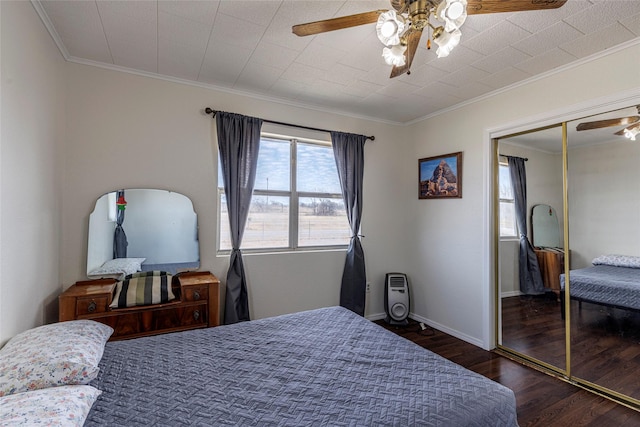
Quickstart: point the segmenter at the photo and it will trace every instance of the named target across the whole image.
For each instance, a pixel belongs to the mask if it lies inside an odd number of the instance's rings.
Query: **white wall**
[[[485,173],[490,164],[486,136],[491,129],[533,118],[540,118],[551,111],[615,93],[640,87],[640,69],[637,64],[640,46],[636,44],[590,62],[503,92],[497,95],[427,119],[412,126],[409,138],[414,143],[405,160],[405,168],[410,171],[404,177],[407,186],[417,185],[417,159],[463,150],[463,198],[453,200],[418,200],[414,194],[404,203],[411,210],[410,227],[412,231],[408,245],[411,255],[409,272],[414,281],[414,312],[450,333],[487,348],[493,346],[493,284],[490,279],[493,263],[491,240],[488,229],[489,220],[490,192]]]
[[[0,213],[0,345],[18,332],[57,319],[57,297],[61,290],[59,279],[59,250],[61,194],[60,181],[65,123],[65,81],[63,75],[65,63],[30,3],[2,1],[0,5],[1,14],[1,114]]]
[[[640,182],[640,146],[635,142],[619,137],[614,142],[582,148],[571,149],[568,153],[568,194],[570,227],[569,240],[571,252],[571,270],[591,266],[591,261],[599,255],[618,254],[640,256],[640,194],[637,187]]]
[[[217,150],[214,121],[202,112],[205,106],[274,120],[376,136],[376,140],[365,145],[365,197],[362,225],[363,240],[368,278],[373,283],[366,314],[375,315],[383,313],[383,281],[385,272],[406,270],[407,211],[404,202],[414,187],[405,187],[402,181],[406,128],[263,101],[238,95],[86,66],[68,63],[66,69],[68,89],[68,138],[65,154],[67,160],[64,180],[62,281],[65,287],[86,277],[87,223],[96,199],[100,195],[119,188],[158,188],[181,192],[192,199],[199,223],[201,269],[213,271],[224,283],[229,256],[216,257],[217,210],[216,205]],[[244,255],[252,317],[258,318],[339,303],[340,280],[344,263],[344,251],[333,252],[251,255]]]

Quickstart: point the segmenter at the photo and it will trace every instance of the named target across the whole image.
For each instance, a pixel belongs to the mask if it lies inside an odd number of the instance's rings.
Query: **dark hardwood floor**
[[[518,422],[521,427],[532,426],[640,426],[640,413],[546,374],[525,366],[493,352],[489,352],[439,331],[428,328],[423,332],[414,320],[406,327],[393,327],[381,320],[375,322],[413,342],[471,370],[483,375],[508,387],[514,391],[517,404]]]

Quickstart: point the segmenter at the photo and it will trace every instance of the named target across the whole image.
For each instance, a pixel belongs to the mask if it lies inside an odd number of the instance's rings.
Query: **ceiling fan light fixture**
[[[436,52],[438,58],[442,58],[448,56],[455,46],[456,47],[459,43],[462,35],[460,30],[456,28],[453,32],[443,31],[443,27],[438,27],[434,32],[433,39],[438,45],[439,47]]]
[[[632,141],[636,141],[636,137],[640,132],[640,127],[636,126],[632,126],[625,129],[624,130],[624,136]]]
[[[388,11],[381,13],[376,24],[376,33],[380,41],[386,46],[392,46],[400,44],[400,38],[406,27],[404,19],[402,16],[397,14],[395,10],[388,10]]]
[[[388,65],[397,66],[404,66],[406,62],[405,57],[406,45],[399,44],[397,45],[383,48],[383,51],[382,55],[385,61]]]
[[[465,21],[467,16],[467,0],[443,0],[438,6],[436,10],[436,18],[444,22],[446,31],[451,32],[460,28]]]

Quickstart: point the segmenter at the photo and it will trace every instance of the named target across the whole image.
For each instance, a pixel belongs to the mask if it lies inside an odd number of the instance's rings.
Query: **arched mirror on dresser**
[[[592,115],[587,114],[565,122],[500,137],[494,141],[495,242],[497,259],[496,267],[497,347],[500,352],[640,410],[640,384],[636,378],[640,368],[640,229],[640,143],[632,140],[637,132],[640,140],[640,112],[635,98],[632,105]],[[526,195],[525,209],[521,199],[524,188]],[[520,168],[520,173],[514,173],[511,168]],[[528,245],[530,250],[522,253]]]
[[[125,263],[128,269],[130,264],[140,265],[138,269],[142,271],[161,270],[174,274],[181,271],[195,270],[199,268],[199,249],[197,216],[190,199],[182,194],[170,191],[155,189],[125,189],[106,193],[98,198],[89,221],[87,261],[87,275],[91,278],[118,276],[117,271]]]

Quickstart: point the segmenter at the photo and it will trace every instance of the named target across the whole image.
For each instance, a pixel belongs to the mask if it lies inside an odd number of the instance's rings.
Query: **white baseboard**
[[[414,320],[424,323],[440,331],[474,345],[483,349],[483,345],[482,341],[445,326],[438,323],[417,315],[413,313],[410,313],[409,317]]]
[[[523,294],[518,290],[514,290],[516,291],[501,292],[500,296],[503,298],[517,296],[519,296]]]
[[[482,341],[475,338],[462,333],[458,331],[447,327],[438,323],[417,315],[411,312],[408,317],[418,322],[422,322],[440,331],[474,345],[478,347],[483,348]],[[386,313],[379,313],[375,314],[370,314],[365,317],[369,320],[372,321],[384,319],[386,317]]]
[[[386,313],[379,313],[375,314],[370,314],[366,316],[366,319],[372,321],[384,319],[386,317]]]

